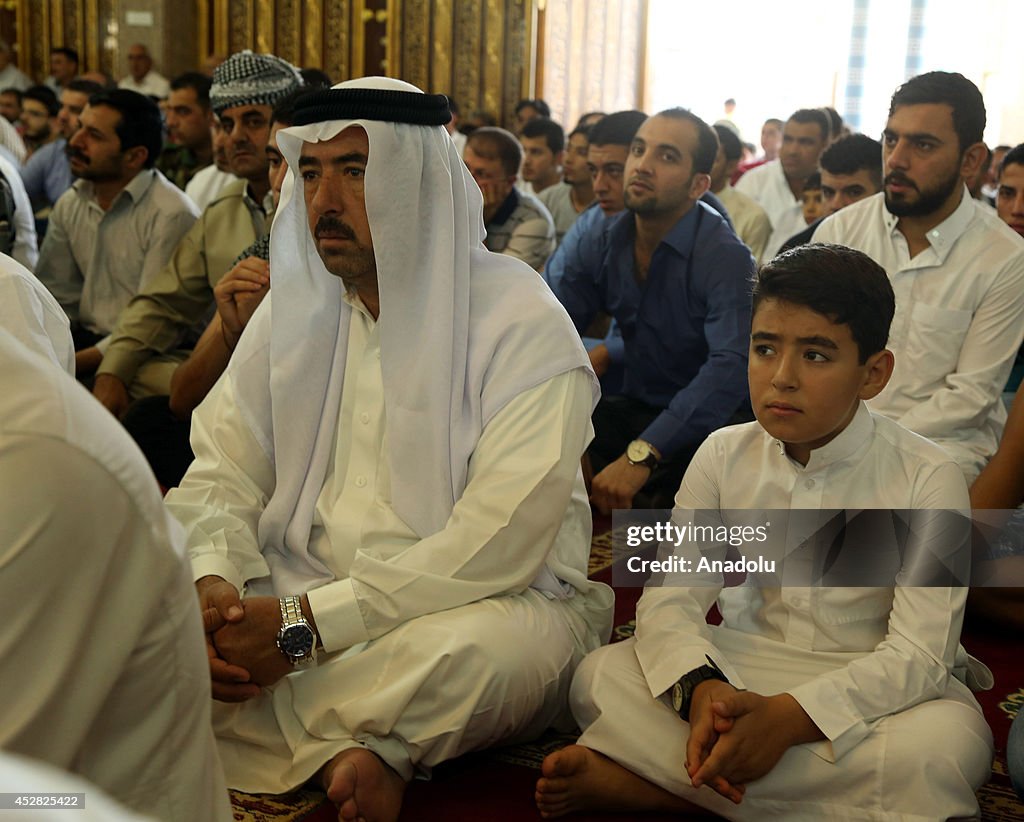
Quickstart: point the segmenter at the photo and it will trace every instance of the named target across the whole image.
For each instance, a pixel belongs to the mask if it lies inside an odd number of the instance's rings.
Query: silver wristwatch
[[[293,666],[297,666],[316,659],[316,635],[312,627],[302,614],[300,596],[287,596],[280,599],[282,626],[277,635],[277,647]]]

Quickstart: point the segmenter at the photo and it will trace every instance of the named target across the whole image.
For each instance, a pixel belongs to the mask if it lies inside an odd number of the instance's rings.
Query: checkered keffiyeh
[[[224,109],[244,105],[273,105],[288,94],[303,85],[303,80],[297,68],[285,60],[269,54],[258,54],[246,50],[233,55],[215,69],[210,96],[212,110],[219,115]]]

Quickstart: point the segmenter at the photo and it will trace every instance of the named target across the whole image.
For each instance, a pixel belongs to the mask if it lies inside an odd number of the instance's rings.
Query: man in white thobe
[[[0,328],[0,498],[0,676],[4,697],[0,702],[0,748],[82,776],[128,807],[166,822],[225,822],[232,817],[210,723],[209,692],[201,629],[179,526],[163,508],[154,476],[121,426],[61,369]]]
[[[250,322],[222,379],[192,417],[195,462],[167,503],[187,529],[193,572],[208,619],[214,695],[237,704],[216,706],[214,723],[230,786],[247,791],[284,792],[318,774],[345,819],[394,820],[408,779],[464,752],[529,736],[567,720],[567,690],[577,661],[607,636],[611,592],[585,578],[592,522],[578,462],[590,438],[596,381],[577,334],[546,286],[524,263],[483,248],[482,196],[442,125],[450,118],[446,100],[398,81],[374,77],[314,93],[297,106],[295,125],[277,137],[295,186],[285,188],[271,241],[274,288]]]

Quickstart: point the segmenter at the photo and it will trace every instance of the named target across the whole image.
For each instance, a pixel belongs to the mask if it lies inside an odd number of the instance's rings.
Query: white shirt
[[[800,199],[795,197],[787,182],[780,160],[776,159],[747,171],[736,184],[736,190],[756,200],[766,212],[772,225],[772,234],[764,248],[760,261],[770,260],[778,250],[790,237],[806,228]]]
[[[217,198],[224,188],[231,183],[236,182],[239,178],[229,172],[222,171],[213,164],[198,171],[186,185],[185,192],[198,208],[202,212],[213,200]]]
[[[593,593],[596,611],[608,604],[606,592],[585,579],[591,519],[578,461],[590,437],[590,383],[582,368],[563,373],[512,399],[487,423],[471,459],[467,485],[444,529],[422,540],[397,516],[392,505],[378,326],[358,301],[347,299],[353,305],[339,418],[335,427],[333,457],[317,502],[308,552],[334,575],[335,580],[310,590],[320,579],[301,572],[273,546],[258,549],[257,522],[275,485],[274,469],[261,445],[238,416],[231,379],[222,379],[193,414],[192,446],[197,458],[179,487],[168,492],[167,506],[186,527],[194,577],[217,574],[249,594],[282,596],[307,592],[324,648],[334,652],[380,636],[411,618],[533,586],[555,597],[574,596],[576,590]],[[567,508],[564,494],[568,487],[574,488]]]
[[[146,812],[166,822],[231,820],[231,813],[211,726],[209,671],[196,597],[184,553],[181,530],[163,508],[157,484],[141,453],[117,422],[79,384],[0,329],[0,367],[4,388],[0,395],[0,629],[0,748],[80,774],[132,809]]]
[[[153,817],[138,815],[110,798],[94,784],[42,762],[0,751],[0,792],[13,794],[20,793],[73,793],[86,794],[80,805],[72,806],[75,820],[81,822],[152,822]],[[5,818],[18,818],[32,822],[66,822],[69,808],[58,806],[48,808],[38,806],[30,808],[26,807],[20,816],[15,816],[16,811],[5,810]]]
[[[6,330],[30,349],[46,357],[71,375],[75,377],[75,351],[68,318],[55,299],[43,285],[26,269],[16,261],[5,255],[0,255],[0,327]]]
[[[11,61],[0,73],[0,90],[10,88],[14,88],[23,91],[33,84],[28,76],[19,70],[15,64]]]
[[[743,585],[722,590],[721,575],[684,573],[671,579],[677,587],[647,588],[637,608],[637,654],[653,695],[663,694],[680,676],[706,663],[705,653],[718,663],[736,688],[744,684],[721,650],[713,644],[704,616],[717,597],[724,626],[747,636],[755,654],[760,642],[792,657],[794,666],[809,658],[835,661],[834,669],[789,691],[831,743],[836,760],[869,734],[872,721],[943,694],[958,656],[959,638],[967,589],[935,587],[818,588],[758,587],[750,574]],[[957,467],[938,447],[883,417],[870,414],[862,403],[848,427],[824,447],[814,450],[805,468],[787,456],[782,443],[769,436],[756,422],[722,429],[711,435],[695,454],[677,495],[675,517],[683,523],[694,519],[693,511],[721,511],[727,525],[739,518],[728,509],[840,509],[969,510],[967,487]],[[705,545],[703,557],[725,559],[726,544]],[[685,541],[679,552],[697,565],[701,550]]]
[[[13,125],[6,118],[0,117],[0,145],[8,149],[14,157],[18,164],[24,163],[27,155],[26,147],[22,138]],[[8,173],[4,170],[5,175]]]
[[[977,206],[965,188],[963,198],[953,214],[927,234],[930,246],[911,260],[906,240],[898,229],[898,219],[885,208],[883,192],[852,205],[824,220],[812,236],[815,242],[836,242],[865,252],[886,270],[897,299],[888,346],[895,354],[895,371],[885,390],[870,403],[872,409],[898,421],[904,426],[941,444],[960,465],[969,480],[976,476],[996,450],[1007,414],[1000,397],[1024,334],[1024,240],[1000,220]]]
[[[37,276],[50,290],[73,321],[104,337],[96,346],[104,352],[121,312],[139,291],[145,290],[171,257],[178,244],[195,222],[199,212],[189,198],[156,170],[143,170],[137,174],[117,196],[106,212],[97,202],[91,181],[79,180],[58,201],[51,213],[47,232],[36,269]]]
[[[15,209],[14,219],[15,225],[15,240],[11,255],[17,261],[31,271],[35,268],[38,257],[37,235],[32,207],[21,176],[16,166],[0,154],[0,170],[11,187]],[[5,119],[0,116],[0,123],[7,123]]]
[[[170,81],[155,70],[150,70],[141,81],[137,81],[129,74],[118,83],[119,88],[130,90],[148,96],[155,97],[162,100],[168,97],[170,92]]]

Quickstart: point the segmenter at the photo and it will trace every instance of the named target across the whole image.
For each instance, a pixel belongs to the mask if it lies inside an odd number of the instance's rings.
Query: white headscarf
[[[365,178],[365,202],[376,262],[380,305],[380,339],[389,462],[394,510],[422,538],[443,529],[465,487],[469,461],[486,422],[512,398],[560,373],[590,364],[570,319],[539,276],[522,261],[485,251],[481,194],[444,127],[358,119],[324,122],[281,130],[277,141],[294,177],[293,196],[284,193],[272,230],[271,257],[274,285],[231,362],[240,411],[276,465],[277,485],[260,521],[259,541],[265,551],[283,550],[293,558],[304,554],[312,570],[326,571],[307,549],[313,515],[332,455],[344,377],[351,308],[343,299],[344,283],[325,269],[309,229],[298,162],[303,142],[328,141],[352,124],[365,128],[370,146]],[[390,78],[366,78],[339,84],[335,89],[372,88],[421,93],[413,86]],[[264,367],[244,368],[246,361],[265,358],[269,333],[269,360]]]

